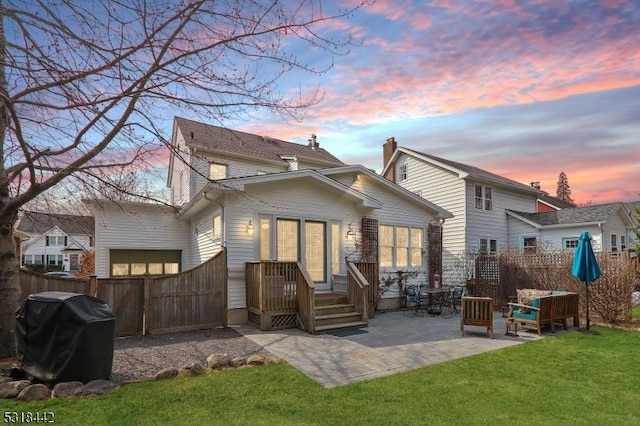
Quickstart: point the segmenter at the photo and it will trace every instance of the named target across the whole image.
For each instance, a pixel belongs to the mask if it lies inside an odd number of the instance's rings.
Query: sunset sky
[[[379,172],[382,168],[382,143],[393,135],[399,145],[468,164],[526,183],[540,180],[542,189],[554,195],[559,172],[566,172],[576,203],[640,200],[640,0],[562,1],[558,0],[432,1],[380,0],[343,22],[355,36],[363,37],[364,42],[347,56],[335,57],[335,67],[323,76],[293,75],[280,87],[283,93],[293,89],[322,87],[324,100],[308,111],[304,121],[287,123],[263,113],[250,122],[227,122],[227,127],[301,143],[315,133],[321,146],[348,164],[362,164]]]

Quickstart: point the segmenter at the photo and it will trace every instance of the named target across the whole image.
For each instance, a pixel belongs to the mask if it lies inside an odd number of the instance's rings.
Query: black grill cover
[[[22,369],[28,374],[44,382],[80,381],[84,383],[97,379],[110,379],[113,359],[113,347],[115,327],[115,317],[107,304],[100,300],[87,295],[54,291],[31,294],[18,310],[16,314],[16,334],[18,354],[22,361]]]

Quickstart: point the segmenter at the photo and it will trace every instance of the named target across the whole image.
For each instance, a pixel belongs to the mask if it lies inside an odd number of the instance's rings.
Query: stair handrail
[[[298,323],[301,329],[310,333],[314,333],[315,329],[315,284],[309,274],[301,263],[297,261],[296,287],[296,291],[298,310]]]
[[[356,265],[350,262],[347,262],[347,295],[349,303],[354,304],[361,317],[361,321],[368,322],[369,315],[368,312],[368,296],[370,285],[368,281],[356,266]]]

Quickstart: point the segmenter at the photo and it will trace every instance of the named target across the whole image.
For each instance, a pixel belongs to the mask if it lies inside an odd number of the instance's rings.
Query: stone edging
[[[29,380],[15,380],[10,377],[11,368],[18,367],[14,364],[6,364],[0,365],[0,398],[24,401],[32,401],[52,398],[71,397],[78,397],[105,394],[125,385],[156,380],[161,380],[181,376],[194,376],[203,374],[207,371],[213,372],[225,369],[255,366],[282,362],[282,360],[272,355],[266,356],[256,354],[246,357],[238,357],[231,359],[227,353],[214,353],[208,357],[204,366],[199,363],[193,363],[180,368],[166,368],[160,371],[153,376],[144,378],[125,381],[118,383],[107,380],[94,380],[85,384],[79,381],[65,382],[58,383],[51,387],[41,383],[35,383]]]

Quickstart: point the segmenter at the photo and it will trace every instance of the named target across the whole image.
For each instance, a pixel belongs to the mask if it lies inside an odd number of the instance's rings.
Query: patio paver
[[[426,316],[410,318],[397,311],[377,313],[375,318],[370,320],[366,333],[343,337],[337,337],[329,334],[311,335],[299,329],[291,329],[263,332],[250,325],[233,326],[238,332],[287,362],[327,388],[345,385],[438,363],[499,349],[546,337],[526,332],[519,332],[519,337],[505,336],[505,320],[497,312],[494,318],[494,339],[489,338],[485,329],[477,327],[465,327],[465,337],[461,336],[459,317],[447,318]]]

